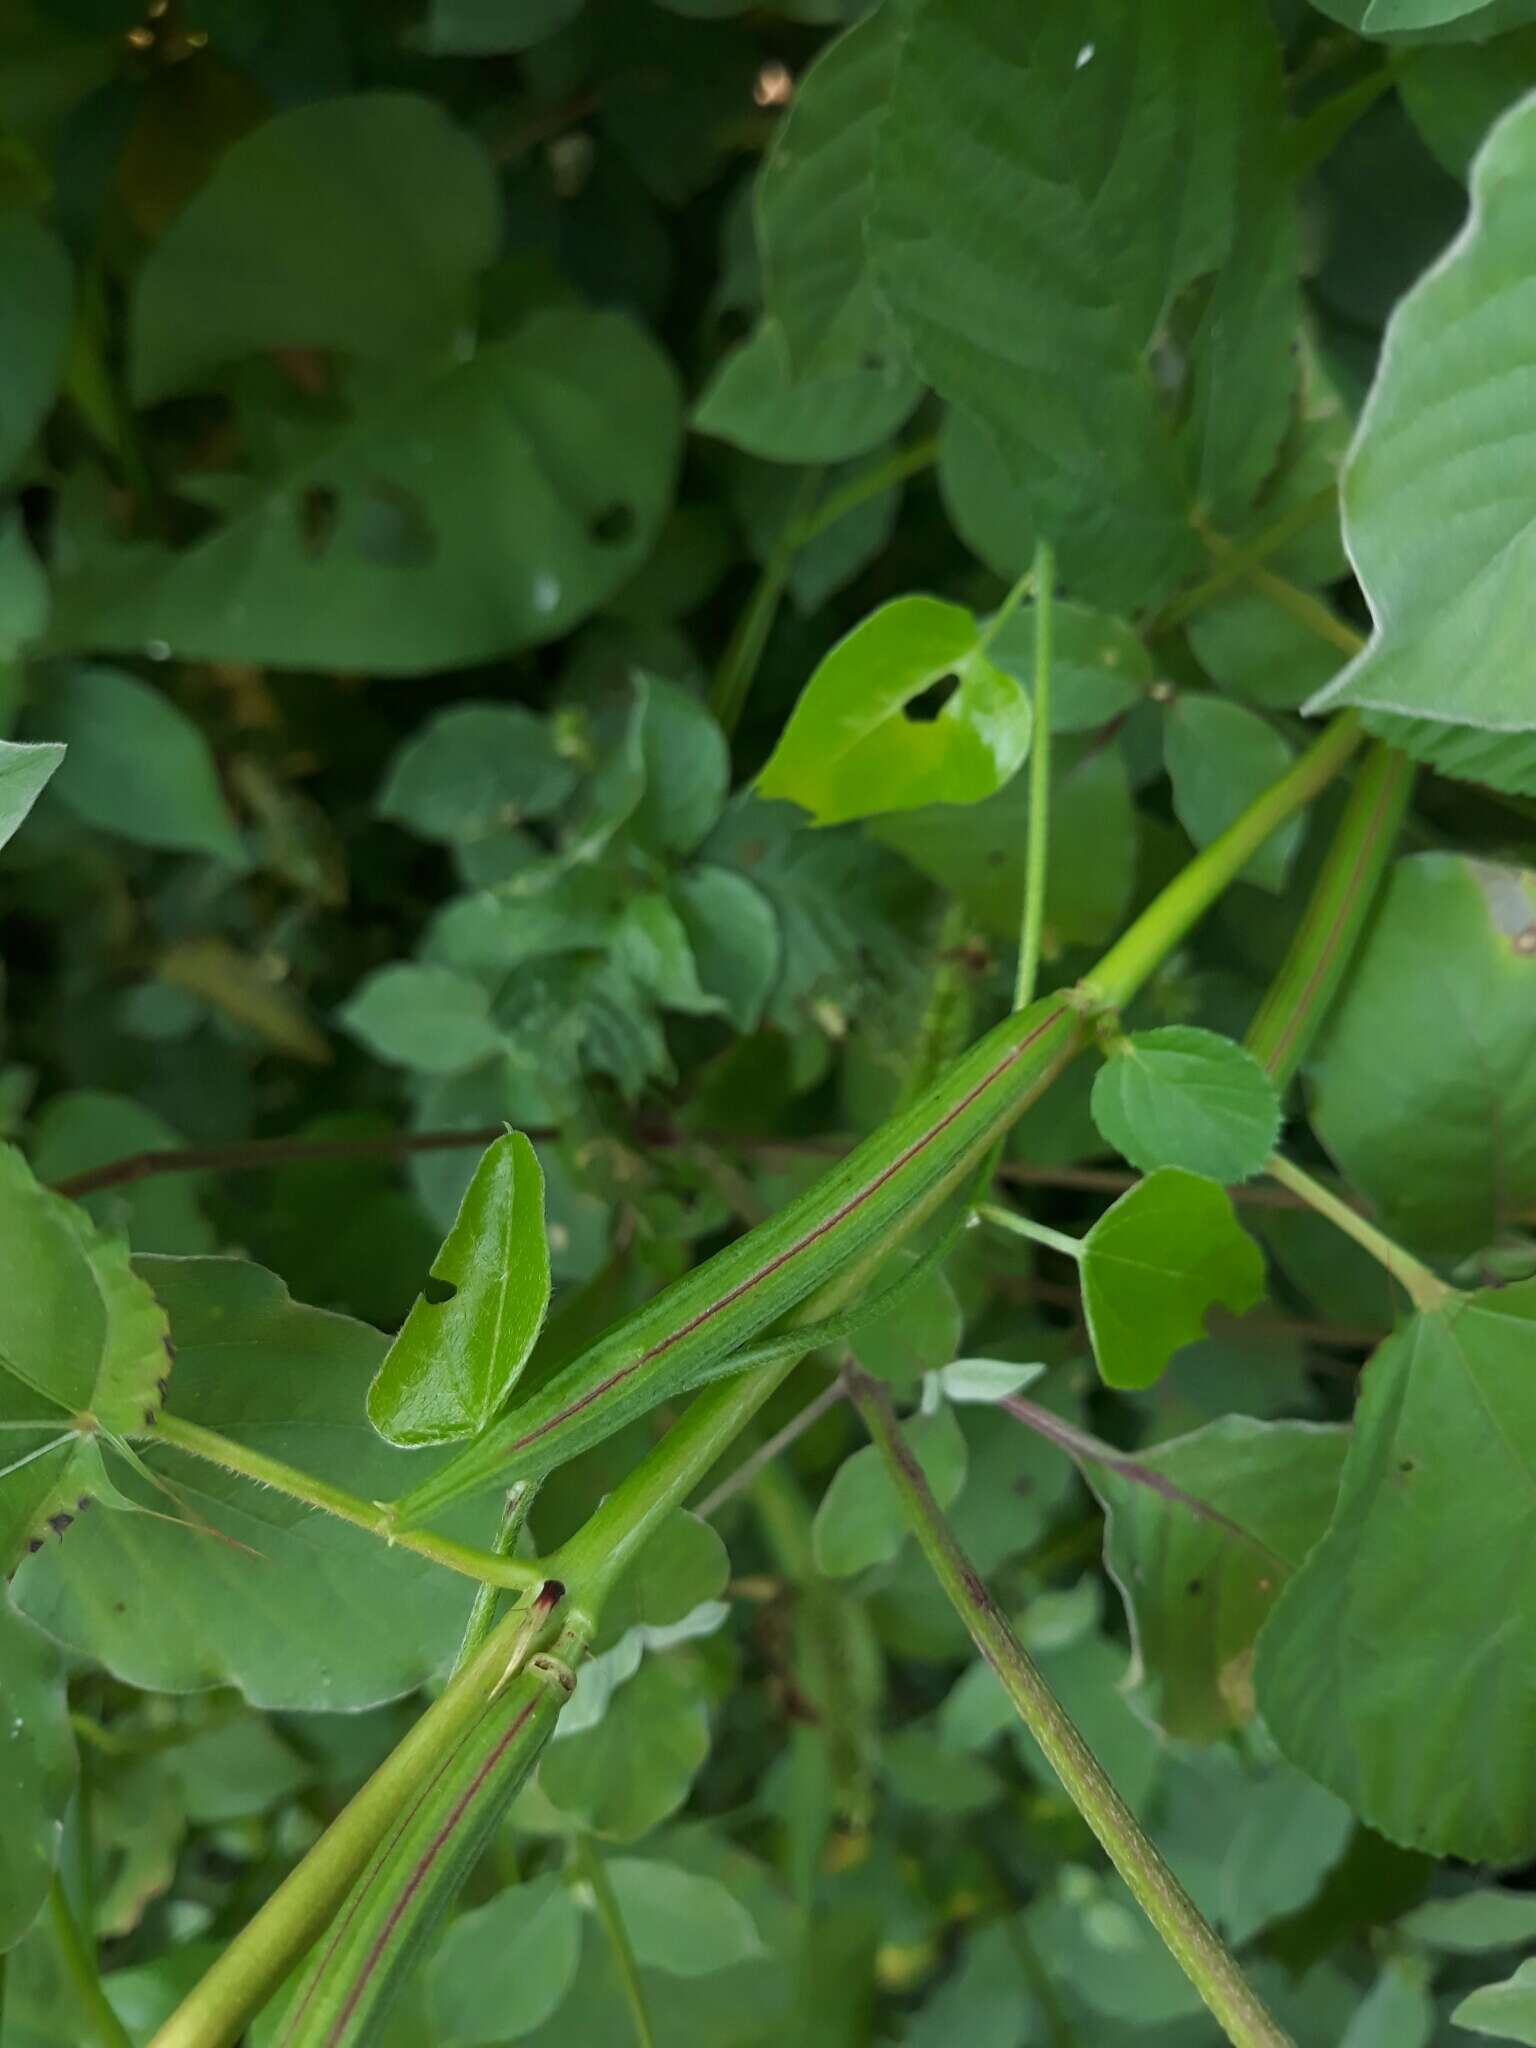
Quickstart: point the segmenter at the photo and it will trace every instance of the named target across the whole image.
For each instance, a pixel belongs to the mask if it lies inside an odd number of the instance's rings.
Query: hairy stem
[[[1316,1179],[1277,1153],[1266,1164],[1265,1172],[1296,1194],[1370,1254],[1405,1290],[1417,1309],[1429,1314],[1443,1305],[1456,1291]]]
[[[1245,1045],[1282,1087],[1297,1070],[1327,1014],[1362,936],[1396,840],[1412,784],[1413,768],[1405,756],[1378,741],[1368,751],[1287,954],[1250,1025]]]
[[[1234,1959],[1178,1881],[1098,1763],[959,1546],[899,1428],[886,1389],[867,1375],[852,1369],[846,1373],[850,1396],[883,1458],[909,1524],[942,1587],[982,1655],[994,1669],[1015,1708],[1146,1915],[1236,2048],[1291,2048],[1291,2044],[1255,1996]]]
[[[294,1498],[482,1584],[500,1588],[526,1588],[547,1576],[539,1565],[475,1548],[427,1531],[396,1531],[387,1506],[366,1500],[165,1410],[156,1418],[155,1439]]]
[[[61,1878],[56,1871],[51,1881],[48,1898],[49,1919],[64,1968],[102,2048],[134,2048],[129,2035],[101,1988],[93,1945],[89,1944],[73,1913]]]

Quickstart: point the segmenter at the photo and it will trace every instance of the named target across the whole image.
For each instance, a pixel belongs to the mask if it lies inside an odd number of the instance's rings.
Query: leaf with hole
[[[811,674],[777,746],[757,780],[764,797],[791,798],[822,824],[936,803],[970,804],[991,796],[1012,778],[1028,753],[1032,722],[1029,699],[1019,682],[991,662],[974,616],[964,608],[927,597],[905,597],[884,605],[838,642]]]
[[[432,1265],[431,1280],[418,1298],[375,1375],[368,1394],[368,1416],[382,1436],[401,1447],[440,1443],[478,1435],[499,1413],[514,1388],[541,1329],[550,1297],[551,1281],[543,1208],[543,1178],[533,1146],[521,1132],[510,1132],[487,1148],[465,1193],[454,1224]]]
[[[1177,1349],[1204,1336],[1207,1311],[1217,1303],[1238,1314],[1253,1306],[1264,1290],[1264,1262],[1259,1248],[1238,1223],[1229,1196],[1215,1182],[1171,1166],[1154,1171],[1114,1203],[1083,1239],[1081,1269],[1084,1312],[1101,1377],[1111,1387],[1134,1388],[1152,1385]]]
[[[1172,1165],[1230,1186],[1259,1174],[1273,1150],[1280,1127],[1280,1093],[1261,1065],[1235,1041],[1194,1026],[1168,1026],[1126,1035],[1115,1042],[1093,1085],[1092,1114],[1101,1133],[1129,1162],[1144,1171]]]

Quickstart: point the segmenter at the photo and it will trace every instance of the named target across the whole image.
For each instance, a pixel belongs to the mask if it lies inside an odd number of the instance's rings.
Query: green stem
[[[1413,779],[1413,767],[1402,754],[1376,741],[1366,755],[1285,958],[1250,1025],[1245,1042],[1248,1049],[1282,1087],[1295,1073],[1325,1018],[1362,935],[1399,832]]]
[[[1103,1771],[955,1539],[898,1424],[885,1388],[857,1370],[846,1373],[852,1400],[882,1456],[910,1526],[951,1603],[1073,1801],[1168,1948],[1236,2048],[1293,2048],[1244,1979],[1238,1964],[1180,1884]]]
[[[89,1947],[73,1914],[60,1876],[56,1872],[50,1885],[48,1904],[50,1921],[63,1964],[102,2048],[134,2048],[130,2037],[102,1990],[93,1949]]]
[[[386,1505],[370,1502],[174,1414],[163,1410],[156,1420],[155,1439],[266,1486],[481,1583],[500,1588],[526,1588],[548,1576],[538,1564],[504,1557],[425,1531],[396,1531]]]
[[[1190,861],[1107,952],[1081,985],[1086,996],[1107,1008],[1121,1008],[1186,933],[1215,902],[1250,858],[1284,820],[1316,795],[1337,774],[1364,736],[1353,713],[1334,720],[1280,779],[1258,797],[1238,819]]]
[[[505,1617],[292,1871],[250,1919],[154,2038],[150,2048],[228,2048],[241,2034],[249,2017],[272,1996],[330,1921],[388,1830],[412,1807],[438,1768],[479,1723],[523,1633],[526,1612],[519,1608]]]
[[[1022,1010],[1034,997],[1041,954],[1048,857],[1051,745],[1051,676],[1053,649],[1054,555],[1051,544],[1041,539],[1037,544],[1033,574],[1035,593],[1034,728],[1030,775],[1025,882],[1021,934],[1013,1007]]]
[[[655,2040],[638,1963],[624,1923],[621,1908],[602,1858],[594,1850],[590,1837],[582,1833],[576,1837],[574,1856],[576,1866],[589,1886],[619,1974],[639,2048],[655,2048]]]
[[[982,1219],[1016,1235],[1039,1243],[1079,1263],[1083,1257],[1083,1245],[1079,1240],[1044,1225],[1016,1211],[993,1204],[981,1204],[976,1212]]]
[[[1251,568],[1247,578],[1252,587],[1313,634],[1351,658],[1361,652],[1366,644],[1365,638],[1333,613],[1321,600],[1287,580],[1263,568]]]
[[[494,1628],[503,1593],[500,1587],[482,1581],[474,1597],[454,1667],[456,1672],[471,1661]],[[538,1481],[517,1481],[508,1489],[493,1547],[493,1554],[502,1559],[511,1555],[526,1523],[538,1485]]]
[[[1330,483],[1312,496],[1295,504],[1260,533],[1241,543],[1229,541],[1207,530],[1202,534],[1208,547],[1218,558],[1218,565],[1204,580],[1171,601],[1158,617],[1151,631],[1156,634],[1169,631],[1219,595],[1244,580],[1251,570],[1273,555],[1337,505],[1338,485]]]
[[[791,552],[798,551],[872,497],[933,466],[939,455],[939,437],[933,436],[900,447],[885,462],[863,473],[832,493],[791,531]]]
[[[1361,1246],[1397,1280],[1420,1312],[1433,1313],[1455,1294],[1455,1290],[1300,1167],[1276,1153],[1266,1164],[1265,1171]]]

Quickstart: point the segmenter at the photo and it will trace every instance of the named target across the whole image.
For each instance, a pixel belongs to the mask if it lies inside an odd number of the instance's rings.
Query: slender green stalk
[[[1218,558],[1217,565],[1205,579],[1173,599],[1159,615],[1152,630],[1155,634],[1169,631],[1218,596],[1244,580],[1248,573],[1338,505],[1338,486],[1331,482],[1312,496],[1295,504],[1257,535],[1241,543],[1231,542],[1207,530],[1203,534],[1208,546]]]
[[[577,1835],[574,1851],[575,1864],[589,1887],[619,1975],[639,2048],[655,2048],[655,2037],[638,1964],[608,1872],[590,1837],[584,1833]]]
[[[934,465],[939,455],[939,437],[931,436],[909,443],[898,449],[883,463],[861,474],[830,494],[793,528],[790,538],[793,550],[798,551],[871,498]]]
[[[1021,1237],[1037,1242],[1079,1263],[1083,1256],[1083,1245],[1079,1240],[1046,1226],[1019,1212],[994,1204],[981,1204],[976,1212],[983,1220]]]
[[[503,1590],[489,1583],[481,1583],[473,1600],[454,1667],[457,1672],[473,1659],[495,1626]],[[508,1489],[493,1547],[493,1553],[499,1557],[510,1556],[523,1530],[538,1487],[538,1481],[519,1481]]]
[[[329,1923],[380,1843],[480,1722],[524,1633],[525,1611],[517,1608],[500,1622],[477,1653],[452,1680],[298,1864],[246,1924],[153,2039],[150,2048],[230,2048],[252,2015],[270,1998]]]
[[[1108,1009],[1122,1007],[1167,954],[1211,906],[1278,825],[1315,796],[1336,775],[1364,737],[1355,715],[1345,714],[1332,722],[1290,769],[1180,871],[1111,948],[1081,984],[1086,995]]]
[[[51,1882],[48,1900],[49,1918],[64,1967],[101,2048],[134,2048],[130,2037],[102,1990],[94,1954],[73,1915],[61,1877],[56,1872]]]
[[[1418,1310],[1432,1313],[1450,1299],[1456,1291],[1337,1196],[1297,1165],[1276,1154],[1269,1159],[1264,1170],[1367,1251],[1403,1287]]]
[[[1366,755],[1288,952],[1249,1027],[1245,1045],[1281,1086],[1295,1073],[1328,1012],[1363,932],[1398,835],[1412,783],[1414,769],[1405,756],[1377,741]]]
[[[1048,855],[1051,757],[1051,677],[1053,652],[1054,554],[1051,544],[1041,539],[1037,544],[1033,574],[1035,594],[1034,722],[1030,774],[1025,881],[1021,933],[1013,1007],[1020,1010],[1034,998],[1042,946]]]
[[[1253,588],[1317,637],[1351,658],[1366,646],[1365,638],[1338,617],[1319,599],[1296,585],[1260,566],[1249,570],[1247,579]]]
[[[1098,1763],[957,1542],[900,1430],[884,1386],[854,1369],[846,1373],[851,1398],[883,1458],[909,1524],[949,1600],[1072,1799],[1146,1915],[1236,2048],[1293,2048],[1245,1980],[1239,1966],[1178,1881]]]
[[[546,1576],[539,1565],[484,1551],[426,1531],[397,1531],[384,1508],[165,1410],[157,1417],[154,1438],[312,1506],[453,1571],[495,1588],[527,1588]]]

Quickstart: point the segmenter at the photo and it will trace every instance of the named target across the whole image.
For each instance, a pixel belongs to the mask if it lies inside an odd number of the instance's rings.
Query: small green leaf
[[[60,241],[28,212],[9,206],[0,211],[0,271],[7,283],[0,309],[0,360],[5,364],[5,394],[0,410],[0,481],[8,481],[26,453],[57,395],[69,351],[74,296],[70,262]]]
[[[445,339],[469,313],[469,284],[497,252],[498,210],[494,171],[484,148],[427,99],[402,92],[323,98],[276,114],[230,145],[210,177],[153,248],[138,275],[131,316],[131,384],[139,403],[156,401],[257,350],[286,346],[400,356]]]
[[[166,1755],[166,1772],[178,1788],[189,1818],[207,1825],[266,1813],[288,1801],[313,1781],[315,1774],[266,1719],[250,1714],[208,1729],[177,1745]]]
[[[765,459],[797,463],[828,463],[856,456],[888,438],[913,411],[923,388],[895,350],[872,369],[859,363],[797,378],[791,372],[781,331],[766,321],[722,360],[695,407],[692,423],[696,432],[719,439]]]
[[[1051,732],[1070,733],[1100,729],[1145,698],[1154,676],[1153,663],[1140,637],[1124,619],[1059,598],[1052,605]],[[1002,625],[988,649],[993,662],[1032,690],[1036,656],[1036,606],[1022,605]]]
[[[957,1359],[941,1367],[936,1375],[941,1392],[951,1403],[989,1405],[1009,1395],[1018,1393],[1045,1373],[1047,1367],[1041,1363],[1022,1363],[982,1357]]]
[[[1332,1524],[1278,1601],[1260,1638],[1255,1676],[1260,1712],[1284,1752],[1389,1839],[1434,1854],[1500,1864],[1522,1860],[1536,1848],[1536,1763],[1528,1736],[1536,1710],[1536,1597],[1526,1565],[1536,1533],[1536,1280],[1455,1298],[1434,1314],[1416,1314],[1377,1350],[1367,1366]],[[1447,1548],[1447,1533],[1463,1526],[1472,1503],[1476,1538]]]
[[[399,962],[369,975],[340,1013],[348,1029],[382,1059],[430,1074],[454,1074],[476,1065],[497,1051],[503,1041],[490,1016],[490,995],[480,983],[444,967]]]
[[[25,819],[39,795],[64,759],[64,747],[57,743],[24,744],[0,740],[0,846],[10,839]]]
[[[0,1744],[0,1799],[6,1816],[4,1850],[0,1857],[0,1955],[14,1946],[30,1928],[44,1902],[60,1846],[64,1814],[75,1785],[76,1757],[70,1726],[63,1662],[56,1645],[12,1609],[8,1595],[0,1591],[0,1722],[6,1737]]]
[[[426,1966],[427,2000],[438,2039],[471,2048],[515,2039],[541,2025],[557,2011],[575,1979],[580,1949],[581,1911],[571,1888],[557,1871],[512,1887],[454,1920]]]
[[[1126,1159],[1145,1172],[1173,1165],[1228,1186],[1260,1173],[1273,1150],[1280,1125],[1279,1090],[1259,1062],[1230,1038],[1192,1026],[1170,1026],[1129,1035],[1119,1040],[1093,1083],[1092,1114],[1101,1133]]]
[[[908,1385],[926,1372],[950,1365],[960,1344],[964,1321],[953,1287],[942,1270],[934,1270],[912,1287],[905,1289],[888,1313],[860,1326],[849,1342],[857,1361],[872,1374],[894,1384]],[[896,1285],[917,1259],[918,1253],[900,1247],[886,1264],[876,1285],[880,1291]]]
[[[1197,847],[1207,846],[1289,768],[1294,754],[1286,741],[1259,714],[1220,698],[1185,694],[1169,709],[1164,753],[1177,817]],[[1299,817],[1279,826],[1242,869],[1242,878],[1277,893],[1283,890],[1306,828]]]
[[[721,1882],[663,1862],[633,1858],[615,1858],[608,1862],[607,1871],[628,1937],[639,1962],[683,1977],[702,1976],[765,1953],[752,1916]]]
[[[709,1723],[700,1675],[688,1653],[678,1651],[645,1659],[634,1678],[617,1693],[599,1725],[553,1740],[539,1766],[539,1786],[551,1803],[599,1834],[625,1842],[640,1838],[682,1804],[709,1748]]]
[[[705,706],[690,692],[658,675],[644,674],[644,703],[638,728],[645,783],[627,823],[627,832],[648,850],[665,854],[693,853],[719,819],[730,785],[729,747],[721,728]]]
[[[543,1178],[533,1146],[521,1132],[509,1132],[487,1149],[464,1196],[455,1223],[432,1265],[436,1296],[419,1296],[374,1378],[368,1396],[368,1417],[383,1437],[404,1447],[477,1436],[500,1412],[517,1381],[542,1326],[552,1289],[543,1210]]]
[[[200,729],[161,692],[123,671],[103,666],[72,669],[49,694],[38,722],[68,749],[53,788],[86,823],[144,845],[206,853],[240,868],[246,865],[246,854],[223,797],[209,749]]]
[[[1529,1893],[1484,1886],[1452,1897],[1431,1899],[1404,1916],[1397,1926],[1411,1941],[1452,1954],[1473,1954],[1514,1947],[1524,1947],[1536,1940],[1536,1897]]]
[[[1511,1978],[1479,1988],[1459,2003],[1451,2013],[1452,2024],[1469,2032],[1531,2047],[1536,2043],[1536,1958],[1521,1964]]]
[[[723,1008],[723,1002],[701,986],[692,949],[681,917],[663,892],[649,891],[635,895],[626,905],[615,933],[613,963],[667,1008],[707,1015]]]
[[[1211,1742],[1253,1719],[1253,1649],[1259,1630],[1285,1585],[1325,1530],[1338,1489],[1348,1432],[1292,1422],[1266,1423],[1231,1415],[1193,1433],[1137,1453],[1135,1471],[1088,1465],[1086,1475],[1107,1510],[1105,1561],[1125,1603],[1135,1649],[1136,1697],[1149,1719],[1174,1738]]]
[[[377,813],[426,837],[450,843],[472,841],[509,829],[523,819],[543,817],[556,808],[576,786],[577,768],[557,750],[549,722],[516,705],[460,703],[430,719],[399,749],[390,764],[376,802]]]
[[[817,1569],[830,1577],[846,1577],[894,1557],[909,1529],[901,1499],[878,1448],[871,1444],[855,1452],[838,1468],[817,1509],[811,1533]],[[930,1416],[919,1416],[903,1425],[903,1433],[941,1508],[947,1508],[960,1492],[966,1475],[966,1441],[947,1407]]]
[[[756,1029],[780,968],[781,938],[777,916],[764,894],[746,878],[721,867],[701,863],[674,880],[670,897],[691,947],[701,988],[724,1004],[735,1029],[746,1034]]]
[[[1252,1306],[1264,1292],[1264,1262],[1259,1248],[1237,1223],[1230,1197],[1216,1183],[1176,1168],[1161,1168],[1140,1181],[1099,1218],[1084,1241],[1081,1269],[1085,1314],[1101,1376],[1109,1386],[1131,1388],[1152,1385],[1179,1346],[1204,1336],[1206,1312],[1218,1302],[1237,1314]]]
[[[815,669],[758,784],[762,796],[791,798],[823,824],[937,803],[969,804],[991,796],[1010,780],[1027,755],[1032,721],[1028,695],[1015,679],[1001,670],[983,653],[976,618],[963,608],[925,597],[906,597],[882,606],[840,641]],[[947,684],[951,692],[931,718],[914,716],[910,706],[927,691]]]
[[[604,1602],[600,1632],[594,1640],[598,1652],[614,1644],[631,1629],[665,1630],[682,1622],[705,1603],[718,1600],[725,1590],[731,1568],[725,1544],[710,1523],[679,1509],[664,1518],[616,1583]]]

